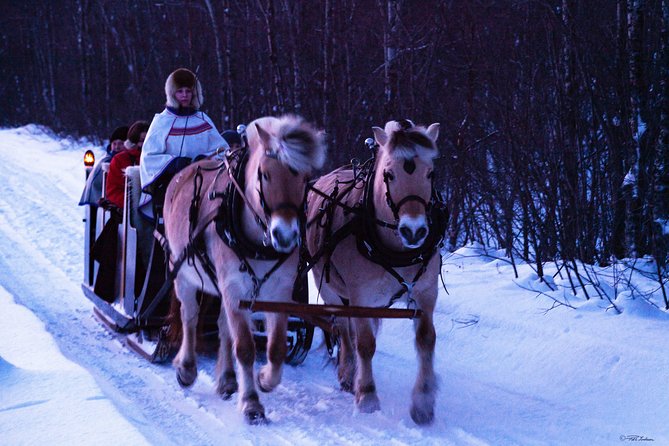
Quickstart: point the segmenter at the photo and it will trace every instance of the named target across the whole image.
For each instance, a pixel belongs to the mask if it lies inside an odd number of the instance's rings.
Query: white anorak
[[[210,118],[203,111],[196,111],[189,115],[178,115],[171,108],[167,108],[162,112],[155,115],[148,130],[142,149],[140,160],[140,174],[142,189],[146,189],[160,175],[172,159],[179,157],[194,158],[199,155],[209,155],[215,153],[218,149],[222,152],[229,147],[227,143],[219,133]]]
[[[210,155],[218,151],[223,152],[230,147],[217,130],[211,119],[203,111],[195,111],[187,115],[179,113],[168,106],[163,112],[155,115],[147,132],[140,158],[140,177],[142,190],[153,183],[163,172],[173,159],[180,157],[194,158],[200,155]],[[139,205],[140,212],[149,218],[153,219],[151,196],[142,192]]]

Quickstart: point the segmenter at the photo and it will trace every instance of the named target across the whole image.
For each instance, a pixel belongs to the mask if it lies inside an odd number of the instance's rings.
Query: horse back
[[[165,233],[171,248],[177,252],[185,247],[189,240],[190,224],[190,214],[191,204],[196,196],[199,196],[199,205],[198,218],[208,215],[216,207],[220,206],[220,200],[213,200],[207,199],[211,191],[224,191],[229,179],[227,174],[218,174],[220,161],[207,159],[189,165],[177,173],[172,179],[166,191],[164,209]]]
[[[307,222],[310,222],[307,234],[307,242],[310,252],[315,252],[324,241],[326,231],[336,231],[356,216],[352,213],[345,212],[342,206],[353,207],[361,200],[363,191],[359,186],[351,188],[353,177],[353,171],[345,168],[340,168],[320,178],[313,186],[313,190],[309,192],[307,200]],[[337,191],[335,200],[323,196],[331,197],[336,187]],[[329,219],[327,227],[323,224],[325,219]]]

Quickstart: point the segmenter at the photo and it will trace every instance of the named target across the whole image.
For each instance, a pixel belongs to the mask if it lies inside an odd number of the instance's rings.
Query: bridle
[[[225,164],[231,183],[246,206],[253,215],[254,220],[264,233],[263,243],[266,247],[270,238],[269,230],[271,215],[275,212],[284,209],[293,210],[301,223],[306,219],[306,196],[307,190],[305,189],[302,209],[292,203],[286,202],[282,202],[272,208],[267,201],[263,185],[263,173],[259,165],[257,171],[257,179],[259,186],[257,190],[259,200],[262,210],[262,216],[255,210],[240,184],[244,174],[246,164],[248,160],[248,150],[239,149],[244,150],[241,156],[236,153],[227,155],[225,159]],[[229,160],[235,157],[239,158],[235,168],[232,167]],[[276,156],[266,152],[266,155],[276,159]]]
[[[257,190],[261,207],[265,216],[265,221],[260,221],[259,223],[266,231],[268,221],[273,213],[284,209],[293,210],[299,218],[301,212],[304,212],[298,206],[293,203],[286,202],[282,202],[277,205],[272,209],[267,202],[265,196],[262,178],[263,174],[260,167],[258,167],[257,176],[259,187],[259,189]]]
[[[392,213],[395,220],[395,226],[397,226],[400,219],[399,212],[402,206],[408,202],[415,201],[423,205],[426,215],[429,216],[429,212],[432,204],[432,202],[428,203],[420,196],[413,194],[408,195],[404,197],[397,203],[393,200],[390,190],[390,181],[392,174],[384,169],[383,174],[383,180],[385,184],[386,190],[385,194],[386,198],[386,202]]]

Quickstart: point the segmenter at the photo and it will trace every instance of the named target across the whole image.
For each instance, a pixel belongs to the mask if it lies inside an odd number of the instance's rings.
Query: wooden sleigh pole
[[[422,314],[421,310],[369,307],[334,305],[309,304],[276,302],[240,300],[239,305],[239,309],[247,309],[253,312],[273,312],[286,313],[298,316],[328,332],[333,333],[335,330],[333,326],[333,317],[359,318],[368,318],[413,319],[418,317]]]

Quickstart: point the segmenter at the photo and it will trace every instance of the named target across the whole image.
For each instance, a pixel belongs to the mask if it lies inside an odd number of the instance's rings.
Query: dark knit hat
[[[230,146],[234,144],[242,145],[242,143],[241,136],[236,131],[230,130],[225,130],[221,135]]]
[[[138,143],[142,132],[148,132],[149,126],[149,122],[141,120],[132,124],[128,132],[128,139],[133,145]]]
[[[110,138],[109,141],[112,142],[116,140],[120,140],[124,141],[127,139],[128,131],[129,130],[127,126],[123,126],[116,128],[112,133]]]

